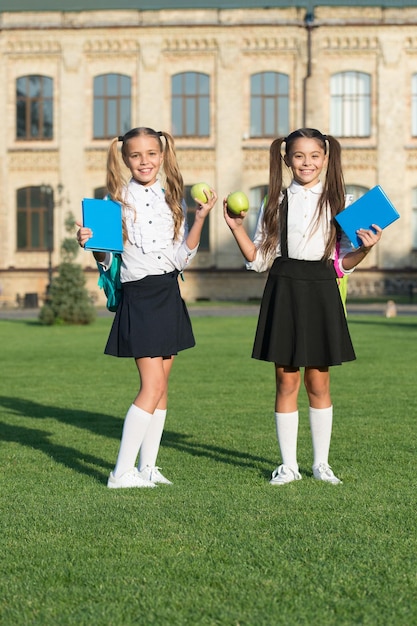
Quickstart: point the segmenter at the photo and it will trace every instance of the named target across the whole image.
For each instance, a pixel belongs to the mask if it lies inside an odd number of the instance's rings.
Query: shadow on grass
[[[5,441],[13,442],[39,450],[65,466],[78,472],[92,477],[101,482],[107,481],[108,472],[114,467],[115,457],[111,464],[106,460],[83,452],[75,448],[54,443],[49,439],[55,434],[47,431],[2,422],[0,438]],[[119,418],[108,415],[45,405],[29,400],[4,396],[0,396],[0,405],[15,415],[25,418],[36,419],[52,419],[79,428],[86,429],[95,434],[102,436],[119,440],[122,430],[123,421]],[[265,470],[259,465],[267,464],[269,469],[275,462],[270,459],[223,447],[196,441],[192,435],[165,430],[163,436],[162,445],[193,456],[202,457],[218,462],[245,468],[254,468],[264,474]],[[99,468],[106,470],[104,474]]]
[[[173,448],[179,451],[190,454],[191,456],[202,457],[226,464],[244,468],[250,468],[259,469],[259,464],[267,464],[269,468],[275,462],[263,457],[218,446],[195,441],[191,435],[165,430],[163,435],[162,444],[165,447]]]
[[[106,480],[109,472],[112,468],[111,464],[101,458],[86,454],[74,448],[53,443],[49,439],[52,433],[36,429],[1,423],[1,439],[5,441],[17,443],[42,452],[53,459],[57,462],[81,474],[85,474],[94,478],[101,483]],[[106,468],[106,472],[101,471],[97,468]]]

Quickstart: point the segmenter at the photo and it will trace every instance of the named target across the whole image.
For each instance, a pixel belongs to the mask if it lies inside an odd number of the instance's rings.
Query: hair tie
[[[118,141],[119,141],[123,142],[124,140],[124,136],[120,136],[118,137]]]
[[[160,137],[163,136],[163,132],[161,131],[157,131],[157,135]]]

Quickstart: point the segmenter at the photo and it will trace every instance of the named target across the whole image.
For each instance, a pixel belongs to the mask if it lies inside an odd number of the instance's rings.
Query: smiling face
[[[151,186],[156,182],[159,171],[163,161],[163,153],[161,150],[160,143],[157,138],[147,135],[139,135],[129,139],[124,146],[123,155],[124,162],[131,172],[132,176],[136,181],[144,186]]]
[[[319,182],[320,176],[327,159],[325,152],[320,141],[312,138],[300,137],[291,143],[288,153],[285,156],[285,162],[292,171],[294,180],[304,187],[309,188],[314,186]]]

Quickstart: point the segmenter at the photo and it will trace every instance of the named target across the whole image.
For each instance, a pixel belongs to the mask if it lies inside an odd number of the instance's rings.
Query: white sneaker
[[[138,472],[141,477],[146,480],[154,484],[161,484],[172,485],[172,482],[167,479],[160,471],[160,468],[156,466],[152,467],[146,466]]]
[[[152,488],[156,486],[154,483],[141,477],[137,469],[138,468],[132,468],[117,478],[114,477],[113,472],[111,472],[108,480],[107,487],[116,489],[119,488]]]
[[[272,477],[269,484],[276,485],[281,485],[286,484],[292,482],[296,480],[301,480],[302,477],[299,472],[294,470],[287,466],[282,464],[276,468],[272,474]]]
[[[315,479],[324,481],[333,484],[340,484],[343,482],[335,476],[330,466],[324,463],[321,463],[317,466],[313,466],[313,475]]]

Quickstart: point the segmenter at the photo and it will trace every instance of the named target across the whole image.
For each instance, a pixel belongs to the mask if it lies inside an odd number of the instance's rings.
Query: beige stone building
[[[248,230],[254,227],[258,207],[268,184],[269,147],[273,138],[304,125],[338,136],[343,147],[345,180],[349,191],[358,196],[380,183],[397,208],[402,218],[386,230],[381,242],[351,279],[351,293],[406,291],[417,283],[417,2],[369,2],[370,6],[343,6],[343,2],[285,2],[281,0],[257,2],[135,1],[85,0],[81,3],[58,0],[2,0],[0,7],[0,186],[0,231],[1,235],[0,294],[1,305],[42,302],[50,279],[60,261],[60,244],[66,235],[65,220],[70,212],[80,220],[82,197],[101,197],[105,181],[106,152],[111,138],[139,125],[173,132],[186,187],[203,180],[217,189],[220,199],[232,190],[243,190],[251,200]],[[187,299],[258,299],[266,277],[246,271],[241,256],[223,220],[220,200],[210,217],[198,254],[181,289]],[[78,260],[85,268],[89,290],[103,302],[96,286],[97,275],[91,254],[81,251]]]

